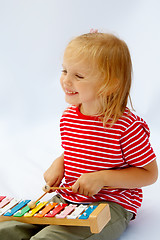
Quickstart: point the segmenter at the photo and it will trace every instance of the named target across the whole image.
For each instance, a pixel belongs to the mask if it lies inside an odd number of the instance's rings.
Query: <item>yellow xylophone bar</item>
[[[88,219],[78,219],[80,218],[72,219],[65,218],[47,217],[41,217],[41,218],[33,216],[29,217],[21,216],[23,217],[5,216],[1,215],[0,218],[0,222],[13,220],[23,222],[23,223],[49,225],[57,225],[76,226],[85,226],[90,227],[91,232],[94,233],[99,233],[109,221],[110,219],[110,212],[109,205],[107,204],[99,204],[94,211],[90,214]]]

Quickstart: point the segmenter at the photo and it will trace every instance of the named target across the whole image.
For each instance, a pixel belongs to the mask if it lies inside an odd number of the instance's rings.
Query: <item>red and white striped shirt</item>
[[[64,149],[64,164],[65,168],[64,181],[60,186],[72,186],[77,179],[84,173],[88,173],[101,170],[126,168],[131,166],[142,167],[154,160],[156,157],[149,142],[149,137],[150,133],[147,125],[143,119],[132,113],[129,114],[127,107],[122,117],[110,128],[104,128],[101,120],[97,117],[83,115],[76,106],[71,106],[65,110],[60,122],[60,126],[62,145]],[[63,198],[69,201],[79,203],[101,201],[110,201],[118,203],[126,209],[136,214],[138,209],[141,205],[142,201],[142,189],[102,189],[100,192],[92,197],[88,197],[83,195],[75,194],[70,190],[60,190],[58,191]]]

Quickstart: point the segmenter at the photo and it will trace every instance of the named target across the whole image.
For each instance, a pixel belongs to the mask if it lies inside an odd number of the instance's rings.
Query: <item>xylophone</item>
[[[60,204],[52,202],[44,201],[46,202],[37,202],[35,208],[31,209],[28,204],[31,200],[25,200],[10,198],[11,197],[0,196],[0,222],[14,220],[19,221],[24,223],[37,224],[57,225],[80,226],[89,226],[92,233],[99,233],[104,227],[110,219],[110,212],[108,204],[90,205],[65,204],[61,203]]]

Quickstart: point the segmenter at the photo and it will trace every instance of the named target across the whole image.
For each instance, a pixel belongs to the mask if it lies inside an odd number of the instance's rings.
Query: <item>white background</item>
[[[4,195],[32,199],[36,199],[43,193],[41,189],[44,184],[43,174],[53,161],[62,151],[60,144],[59,125],[60,116],[67,105],[64,100],[64,96],[59,83],[63,54],[66,44],[75,36],[88,32],[92,28],[97,28],[101,31],[113,33],[125,40],[129,47],[132,57],[134,74],[131,95],[136,113],[145,119],[151,129],[151,136],[150,140],[157,155],[157,160],[159,165],[159,153],[160,113],[159,109],[160,101],[160,77],[159,73],[160,63],[159,57],[160,53],[160,2],[155,0],[33,0],[0,0],[0,195]],[[131,222],[128,229],[120,239],[122,240],[143,239],[150,240],[151,238],[155,240],[159,239],[159,215],[160,211],[159,200],[160,184],[158,180],[155,185],[144,188],[144,201],[136,220]]]

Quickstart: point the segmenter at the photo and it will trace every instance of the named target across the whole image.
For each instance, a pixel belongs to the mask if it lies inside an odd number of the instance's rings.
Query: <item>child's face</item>
[[[77,61],[74,61],[68,58],[64,55],[63,63],[63,67],[62,74],[60,80],[61,86],[65,93],[65,99],[67,103],[75,105],[81,105],[81,109],[83,109],[83,113],[87,115],[92,115],[97,113],[98,105],[98,97],[97,95],[100,79],[98,79],[95,73],[97,73],[89,63],[85,61],[80,61],[82,62],[74,63]]]

